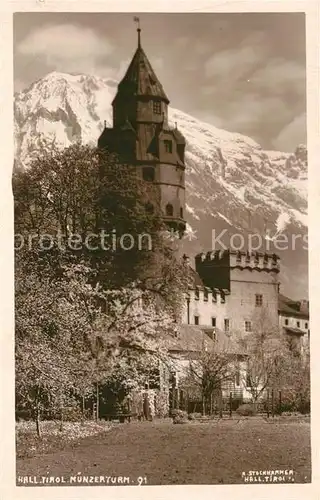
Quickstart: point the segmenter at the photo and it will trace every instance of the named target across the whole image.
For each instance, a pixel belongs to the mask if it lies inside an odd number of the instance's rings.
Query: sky
[[[254,139],[264,148],[293,152],[299,143],[306,143],[306,73],[305,18],[303,13],[219,13],[157,14],[135,13],[140,18],[142,45],[170,100],[170,105],[220,128],[245,134]],[[20,91],[52,71],[90,74],[118,80],[123,76],[137,45],[137,35],[132,13],[111,14],[105,13],[15,13],[14,18],[14,75],[15,91]]]

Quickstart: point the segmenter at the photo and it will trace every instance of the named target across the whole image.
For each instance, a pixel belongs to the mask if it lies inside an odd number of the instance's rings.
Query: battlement
[[[190,284],[188,294],[188,299],[202,302],[225,303],[228,295],[230,295],[230,291],[227,289],[211,288],[204,286],[191,286]]]
[[[196,271],[205,285],[212,289],[214,288],[230,290],[232,275],[232,270],[255,271],[273,273],[280,273],[279,257],[275,254],[271,254],[256,252],[249,253],[249,252],[226,250],[218,250],[205,253],[201,253],[195,256]]]
[[[203,265],[213,267],[246,268],[251,268],[268,271],[269,270],[277,271],[280,267],[279,262],[280,258],[275,254],[271,254],[256,252],[251,253],[247,252],[223,250],[218,250],[205,253],[201,253],[195,256],[196,265]]]

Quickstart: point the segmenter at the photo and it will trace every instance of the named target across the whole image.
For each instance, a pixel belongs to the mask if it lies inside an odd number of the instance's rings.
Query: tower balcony
[[[169,229],[173,230],[179,233],[180,237],[182,237],[186,229],[186,221],[180,217],[170,216],[164,215],[166,216],[162,216],[162,219]]]

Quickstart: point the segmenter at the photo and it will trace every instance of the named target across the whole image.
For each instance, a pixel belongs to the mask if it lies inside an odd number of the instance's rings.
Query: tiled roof
[[[281,294],[279,294],[279,298],[278,307],[279,312],[285,315],[289,315],[294,317],[305,318],[309,318],[309,314],[308,311],[301,311],[300,308],[300,303],[299,301],[295,301]]]
[[[173,352],[180,352],[199,353],[205,350],[219,352],[227,352],[231,354],[242,354],[241,350],[231,338],[221,331],[208,326],[199,326],[187,324],[180,325],[177,337],[172,340],[168,349]],[[216,341],[211,336],[215,329],[216,333]]]
[[[154,71],[144,51],[141,47],[138,47],[126,72],[118,87],[118,92],[131,95],[133,94],[154,97],[158,97],[164,99],[168,104],[169,100],[165,93],[163,88]]]
[[[291,327],[285,327],[285,329],[286,333],[290,334],[297,335],[301,336],[307,333],[300,329]]]
[[[200,352],[204,349],[205,345],[207,341],[212,348],[214,344],[213,340],[198,326],[184,324],[179,327],[179,330],[176,338],[172,339],[170,350],[175,351]]]

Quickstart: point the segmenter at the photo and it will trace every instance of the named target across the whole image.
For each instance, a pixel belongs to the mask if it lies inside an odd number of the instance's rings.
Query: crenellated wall
[[[216,251],[196,255],[196,270],[205,286],[197,287],[189,292],[190,301],[186,303],[184,319],[188,323],[188,307],[189,309],[189,323],[195,324],[195,316],[199,316],[199,325],[212,326],[212,318],[216,318],[216,329],[226,330],[226,322],[230,332],[244,332],[251,326],[245,323],[251,322],[252,326],[263,319],[266,327],[274,329],[278,327],[278,297],[279,283],[278,279],[279,267],[279,258],[275,255],[257,253],[251,254],[243,252]]]
[[[212,318],[215,318],[216,322],[216,328],[219,329],[224,330],[224,318],[227,317],[227,312],[229,292],[228,290],[223,291],[218,289],[210,290],[209,288],[205,289],[201,289],[200,287],[196,287],[196,289],[189,289],[189,302],[186,300],[183,316],[183,323],[188,323],[188,307],[189,309],[189,324],[195,324],[195,316],[199,316],[199,326],[212,326]]]

